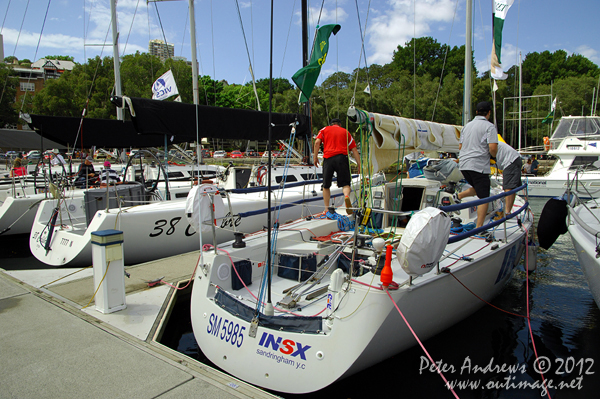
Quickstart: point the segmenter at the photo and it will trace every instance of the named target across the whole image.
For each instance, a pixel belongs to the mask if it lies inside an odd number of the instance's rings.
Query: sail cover
[[[32,114],[29,125],[45,138],[52,140],[65,146],[89,148],[93,146],[121,148],[134,147],[154,147],[164,145],[164,136],[143,136],[137,133],[131,121],[121,121],[117,120],[71,117],[57,117]]]
[[[129,106],[133,124],[137,132],[143,135],[162,134],[173,136],[179,141],[195,141],[197,137],[252,140],[267,140],[269,127],[269,112],[208,106],[154,100],[139,98],[130,98],[131,102]],[[273,125],[272,132],[272,140],[283,140],[290,137],[292,125],[297,122],[296,136],[304,136],[310,133],[308,117],[298,114],[272,113],[271,121]]]
[[[459,140],[462,126],[437,123],[375,113],[370,113],[350,107],[348,114],[350,119],[362,124],[368,121],[370,155],[370,159],[374,172],[380,171],[394,164],[405,155],[415,152],[447,152],[458,153]]]

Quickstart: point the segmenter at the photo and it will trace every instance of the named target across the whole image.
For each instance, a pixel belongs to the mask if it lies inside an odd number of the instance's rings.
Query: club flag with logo
[[[311,57],[308,65],[300,69],[293,75],[292,79],[301,91],[300,102],[302,103],[307,102],[311,95],[319,75],[322,65],[325,63],[329,46],[329,38],[332,33],[335,35],[342,27],[336,23],[322,26],[318,29],[315,40]]]
[[[498,80],[506,80],[508,76],[503,69],[501,59],[502,33],[504,22],[507,12],[514,2],[514,0],[494,0],[493,21],[493,40],[491,60],[491,77]]]
[[[557,100],[556,97],[555,98],[552,103],[551,107],[551,111],[549,113],[542,121],[542,123],[546,124],[548,123],[552,123],[553,121],[555,110]]]
[[[152,99],[163,100],[172,96],[179,94],[177,88],[176,83],[171,70],[169,70],[161,76],[153,83],[152,90],[153,94]]]

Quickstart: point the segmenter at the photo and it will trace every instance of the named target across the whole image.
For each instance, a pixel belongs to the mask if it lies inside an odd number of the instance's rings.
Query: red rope
[[[424,346],[423,344],[416,334],[403,314],[396,303],[393,299],[389,291],[385,290],[388,296],[399,313],[403,319],[406,325],[409,329],[431,362],[435,366],[438,373],[444,381],[448,389],[453,393],[454,397],[458,399],[458,396],[449,383],[438,366]]]

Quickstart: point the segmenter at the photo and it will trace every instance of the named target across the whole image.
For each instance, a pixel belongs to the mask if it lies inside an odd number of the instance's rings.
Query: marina
[[[65,377],[72,379],[81,372],[80,368],[72,368],[69,362],[60,362],[61,367],[38,367],[38,378],[23,381],[23,375],[32,365],[52,361],[59,349],[69,358],[85,348],[82,369],[93,366],[87,363],[106,361],[106,365],[100,374],[106,378],[113,377],[111,356],[103,354],[123,351],[123,342],[134,348],[142,347],[143,357],[150,351],[152,360],[167,353],[167,359],[175,358],[176,369],[202,370],[210,375],[208,387],[221,387],[211,397],[228,393],[240,397],[240,388],[253,389],[236,379],[211,372],[201,361],[207,362],[195,344],[189,318],[189,301],[185,293],[175,302],[162,336],[165,346],[143,337],[155,334],[152,327],[146,327],[138,337],[102,320],[103,315],[92,309],[80,310],[94,293],[91,277],[87,277],[87,293],[67,299],[67,286],[74,287],[74,282],[57,284],[46,292],[18,281],[30,266],[36,270],[31,284],[40,285],[58,278],[57,273],[68,274],[75,270],[51,268],[37,271],[41,267],[25,246],[12,245],[18,236],[2,238],[15,252],[2,259],[3,269],[14,269],[2,273],[1,308],[0,319],[3,325],[4,342],[19,339],[22,352],[11,354],[17,360],[7,381],[9,390],[26,389],[30,392],[48,390],[44,377],[50,381]],[[537,270],[531,274],[529,282],[532,330],[539,355],[549,359],[555,372],[563,362],[579,362],[578,369],[570,366],[570,373],[544,375],[558,383],[582,377],[572,388],[550,391],[551,397],[585,398],[594,397],[600,383],[595,377],[600,348],[595,338],[600,330],[600,313],[590,293],[568,235],[562,235],[548,251],[539,250]],[[529,381],[532,385],[538,376],[532,370],[533,352],[525,319],[485,306],[470,317],[426,341],[425,346],[435,360],[454,367],[455,371],[446,373],[446,377],[458,382],[478,381],[482,384],[498,383],[497,390],[469,387],[455,390],[461,398],[489,397],[540,397],[540,391],[533,388],[511,388],[501,386],[507,377],[514,383]],[[404,381],[416,381],[402,388],[404,397],[452,397],[437,373],[427,368],[427,361],[421,349],[414,347],[359,373],[357,377],[344,379],[316,392],[306,395],[282,395],[286,397],[304,396],[317,397],[365,397],[372,394],[373,384],[364,382],[401,375]],[[128,289],[143,287],[145,281],[164,276],[163,280],[174,282],[189,279],[198,253],[180,256],[170,264],[168,273],[160,265],[164,260],[125,268],[132,276],[128,283]],[[129,361],[122,360],[118,370],[128,370],[126,379],[114,380],[115,397],[136,397],[132,390],[143,392],[139,397],[156,397],[159,391],[150,395],[153,371]],[[521,263],[505,289],[492,303],[499,308],[521,315],[525,314],[527,294],[526,274]],[[51,328],[44,323],[64,323],[63,314],[76,321],[67,324],[71,328],[83,319],[89,341],[84,343],[62,336],[70,332],[57,327]],[[33,313],[23,306],[15,306],[14,301],[24,296],[43,300],[43,314]],[[90,341],[99,333],[91,333],[87,328],[118,336],[119,346],[115,347],[105,340],[94,344]],[[65,397],[71,397],[90,388],[71,384],[60,388]],[[531,202],[534,214],[539,215],[546,200],[535,198]],[[191,381],[181,384],[180,390],[205,381],[192,373]],[[489,372],[475,372],[474,365],[484,367],[490,363],[499,367]],[[518,368],[513,374],[497,370],[504,365]],[[471,373],[458,372],[466,362],[472,364]],[[167,287],[161,285],[144,291],[167,291]],[[160,382],[161,390],[169,385],[167,375]],[[269,394],[252,390],[252,396]],[[229,389],[231,381],[237,388]],[[50,273],[42,283],[44,273]]]

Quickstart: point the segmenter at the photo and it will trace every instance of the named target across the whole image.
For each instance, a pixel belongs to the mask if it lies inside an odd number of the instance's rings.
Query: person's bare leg
[[[505,197],[506,204],[505,211],[505,215],[512,213],[512,208],[516,197],[516,193],[514,194],[512,194]],[[510,190],[505,190],[505,192],[508,191],[512,191]]]
[[[327,210],[329,208],[330,204],[329,205],[330,199],[330,189],[328,188],[323,188],[323,197],[325,206],[325,210]]]
[[[477,207],[477,219],[476,226],[477,228],[483,226],[484,221],[487,214],[488,207],[488,203],[484,203],[486,204],[482,204]]]
[[[474,188],[472,187],[468,188],[468,189],[457,194],[459,199],[461,200],[464,198],[474,196],[476,195],[476,192]]]

